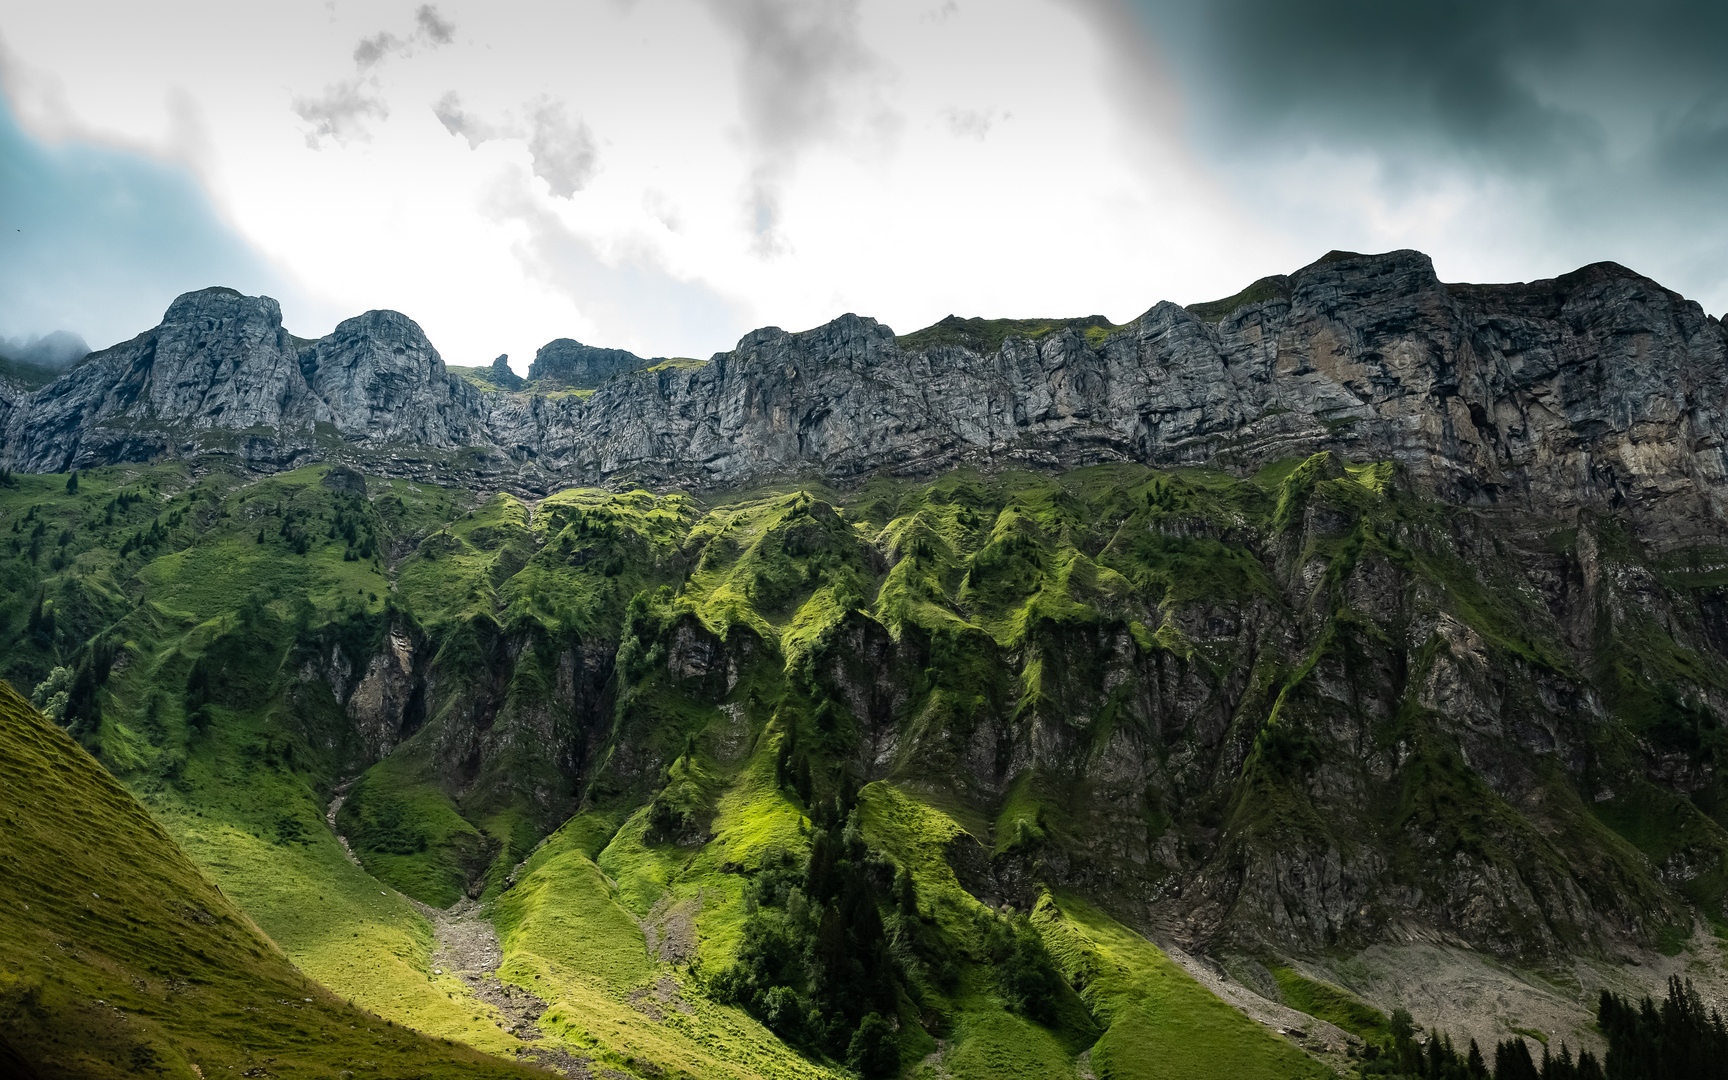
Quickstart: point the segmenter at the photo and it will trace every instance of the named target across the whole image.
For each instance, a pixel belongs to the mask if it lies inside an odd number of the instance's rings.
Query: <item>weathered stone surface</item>
[[[489,369],[491,378],[495,385],[505,390],[520,390],[524,385],[526,381],[508,366],[508,354],[501,354],[493,362]]]
[[[613,376],[654,366],[658,361],[645,359],[627,351],[589,346],[569,338],[558,338],[540,348],[530,367],[529,380],[579,389],[594,388]]]
[[[1110,460],[1252,466],[1329,447],[1355,458],[1397,458],[1418,482],[1449,499],[1564,515],[1588,508],[1623,510],[1649,539],[1678,542],[1721,530],[1728,493],[1728,332],[1697,305],[1618,265],[1599,263],[1558,279],[1519,285],[1444,285],[1420,252],[1330,257],[1246,295],[1263,297],[1206,320],[1223,306],[1161,304],[1114,332],[1086,320],[1035,337],[1011,334],[988,356],[959,343],[904,349],[887,326],[852,314],[805,333],[758,329],[704,366],[630,371],[651,361],[562,339],[540,350],[533,378],[600,387],[589,397],[481,391],[450,375],[416,323],[394,312],[368,312],[309,344],[284,332],[276,302],[215,288],[179,298],[158,328],[90,357],[54,384],[30,394],[0,388],[1,461],[19,470],[46,471],[216,449],[234,451],[257,469],[284,467],[333,451],[317,432],[341,435],[344,456],[373,455],[377,468],[459,476],[457,448],[482,448],[464,464],[526,488],[599,483],[726,487],[808,472],[841,482],[881,470],[918,475],[958,465],[1065,467]]]

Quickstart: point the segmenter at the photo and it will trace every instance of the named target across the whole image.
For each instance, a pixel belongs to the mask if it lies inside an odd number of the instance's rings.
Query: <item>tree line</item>
[[[1491,1065],[1473,1038],[1462,1052],[1444,1032],[1432,1036],[1425,1046],[1416,1042],[1410,1014],[1401,1008],[1393,1013],[1391,1044],[1382,1052],[1374,1046],[1360,1072],[1365,1076],[1408,1077],[1424,1080],[1595,1080],[1728,1080],[1728,1029],[1717,1010],[1707,1010],[1692,983],[1671,976],[1665,1000],[1659,1005],[1648,996],[1635,1003],[1610,990],[1601,991],[1596,1024],[1609,1045],[1602,1059],[1585,1048],[1575,1055],[1564,1042],[1557,1053],[1545,1046],[1538,1060],[1522,1037],[1498,1042]]]

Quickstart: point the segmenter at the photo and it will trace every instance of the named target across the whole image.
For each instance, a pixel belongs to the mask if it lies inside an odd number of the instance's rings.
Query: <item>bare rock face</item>
[[[489,370],[490,377],[494,384],[501,388],[508,390],[520,390],[525,384],[523,377],[515,374],[508,364],[508,354],[503,354],[495,358]]]
[[[393,626],[384,643],[347,699],[345,709],[362,737],[369,757],[378,759],[388,755],[398,742],[415,732],[424,718],[423,684],[416,678],[415,651],[411,634],[399,626]]]
[[[1567,515],[1588,507],[1624,509],[1648,538],[1678,542],[1721,529],[1728,495],[1728,332],[1695,304],[1616,264],[1597,264],[1558,279],[1517,285],[1445,285],[1418,251],[1368,256],[1335,253],[1291,275],[1260,282],[1235,299],[1187,309],[1164,302],[1119,329],[1092,319],[1005,337],[986,355],[982,336],[934,327],[906,340],[872,319],[849,315],[802,334],[765,327],[702,366],[642,370],[652,361],[563,339],[540,349],[530,378],[597,390],[588,397],[481,391],[451,376],[415,322],[394,312],[367,312],[317,342],[301,343],[283,331],[276,302],[213,288],[179,298],[157,329],[92,357],[34,394],[0,389],[1,463],[39,472],[221,448],[240,454],[254,468],[286,467],[320,453],[315,426],[328,422],[351,454],[374,453],[380,470],[450,470],[447,455],[389,464],[387,450],[480,448],[506,481],[530,489],[581,482],[732,487],[805,472],[842,482],[877,471],[928,474],[957,465],[1066,467],[1111,460],[1251,468],[1279,458],[1333,448],[1353,458],[1398,459],[1422,485],[1451,500]]]
[[[471,387],[447,373],[442,360],[415,322],[395,312],[373,311],[341,323],[331,335],[309,343],[284,331],[278,304],[268,297],[245,297],[230,289],[212,288],[178,297],[156,329],[91,356],[43,390],[0,404],[0,419],[13,468],[54,472],[104,463],[210,451],[238,452],[253,468],[290,467],[303,462],[315,449],[320,424],[359,448],[468,445],[486,440],[477,419],[484,411]]]
[[[468,445],[486,441],[478,419],[478,391],[448,374],[443,361],[416,323],[397,312],[373,311],[340,323],[330,335],[314,343],[299,355],[299,366],[311,391],[328,412],[328,419],[347,440],[364,445],[416,444],[437,447]]]
[[[282,329],[279,307],[273,299],[245,297],[230,289],[212,288],[181,296],[170,307],[160,327],[89,357],[56,382],[18,401],[6,413],[6,441],[13,468],[31,471],[57,471],[109,461],[147,459],[170,449],[169,431],[268,431],[275,442],[284,431],[309,430],[322,415],[301,374],[294,339]]]
[[[592,347],[569,338],[558,338],[540,348],[530,368],[528,379],[546,384],[555,384],[574,389],[593,389],[613,376],[654,366],[658,361],[644,359],[624,350]]]

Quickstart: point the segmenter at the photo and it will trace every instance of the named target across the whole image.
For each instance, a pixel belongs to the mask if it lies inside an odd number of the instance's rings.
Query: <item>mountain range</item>
[[[288,334],[275,301],[215,288],[179,297],[156,329],[86,357],[49,383],[0,382],[0,674],[69,734],[60,756],[92,755],[142,805],[183,882],[202,874],[297,970],[380,1021],[576,1076],[1384,1076],[1412,1038],[1604,1051],[1599,993],[1651,994],[1683,975],[1710,1006],[1728,994],[1721,941],[1728,882],[1728,446],[1728,329],[1696,304],[1615,263],[1515,286],[1441,283],[1426,255],[1338,253],[1210,304],[1157,304],[1137,319],[949,319],[907,335],[855,314],[803,333],[761,328],[704,362],[549,342],[528,370],[450,367],[406,315],[369,311],[313,341]],[[135,1044],[172,1076],[200,1063],[171,1023],[64,1068],[37,1002],[56,977],[19,932],[0,935],[0,1031],[42,1075],[124,1075]],[[337,1075],[285,1049],[244,1075]],[[57,989],[64,1024],[91,990]]]

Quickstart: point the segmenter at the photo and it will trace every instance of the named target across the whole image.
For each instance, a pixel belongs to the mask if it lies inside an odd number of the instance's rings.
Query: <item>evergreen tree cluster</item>
[[[1378,1054],[1361,1068],[1364,1077],[1419,1077],[1423,1080],[1622,1080],[1728,1080],[1728,1027],[1719,1013],[1706,1007],[1691,982],[1669,977],[1667,998],[1659,1007],[1647,997],[1636,1004],[1605,989],[1597,1007],[1597,1025],[1610,1045],[1601,1061],[1589,1051],[1579,1051],[1576,1059],[1563,1041],[1558,1055],[1543,1046],[1540,1062],[1530,1054],[1528,1041],[1513,1038],[1496,1045],[1492,1068],[1472,1038],[1469,1050],[1460,1055],[1449,1036],[1439,1032],[1423,1046],[1416,1043],[1410,1015],[1401,1009],[1393,1013],[1393,1039],[1386,1054]]]
[[[808,755],[801,752],[798,746],[797,729],[792,725],[780,741],[776,756],[776,779],[778,788],[792,790],[804,805],[809,806],[813,798],[813,778]]]
[[[860,832],[856,787],[844,777],[835,799],[813,804],[811,852],[802,863],[786,852],[766,859],[747,889],[744,937],[735,964],[709,981],[716,998],[739,1004],[783,1038],[806,1051],[842,1062],[868,1076],[892,1075],[899,1067],[896,1019],[904,1002],[932,1012],[940,1009],[938,994],[956,989],[960,962],[952,944],[920,909],[916,884],[909,872],[868,847]],[[998,990],[1008,1008],[1043,1024],[1054,1023],[1063,980],[1027,918],[980,910],[975,928],[982,955],[975,957],[996,970]],[[780,782],[810,804],[810,761],[790,734],[782,739],[776,765]]]
[[[240,709],[268,694],[268,684],[280,658],[280,651],[272,641],[275,618],[267,607],[267,597],[256,592],[247,597],[238,610],[232,622],[210,641],[205,650],[191,665],[184,693],[184,710],[193,730],[202,733],[209,729],[213,721],[210,705]]]
[[[366,513],[367,503],[357,496],[349,495],[339,501],[327,533],[328,539],[334,540],[341,537],[345,542],[344,561],[357,561],[374,557],[379,549],[374,525]]]
[[[119,494],[110,499],[104,508],[104,516],[103,527],[108,528],[114,526],[116,514],[124,515],[129,508],[143,500],[142,493],[134,491],[127,491]]]
[[[38,647],[45,650],[53,647],[56,634],[56,615],[53,603],[46,598],[44,590],[39,590],[27,620],[26,632]]]
[[[151,551],[163,544],[169,536],[159,517],[152,520],[150,527],[136,532],[122,543],[119,555],[126,557],[135,551],[142,552]]]
[[[13,533],[20,533],[24,525],[35,521],[34,527],[29,534],[28,561],[34,564],[40,559],[42,545],[48,528],[46,520],[38,517],[40,506],[32,506],[24,517],[13,520]],[[24,548],[20,540],[14,539],[11,546],[14,554],[23,554]]]
[[[745,899],[747,918],[736,963],[710,980],[710,989],[720,1000],[738,1003],[791,1044],[849,1065],[867,1076],[892,1075],[899,1067],[897,1020],[908,974],[900,953],[930,945],[917,911],[916,892],[909,876],[868,849],[859,829],[856,790],[846,782],[836,798],[814,807],[811,852],[802,865],[789,853],[767,858],[748,886]]]
[[[1461,1054],[1447,1033],[1437,1033],[1423,1045],[1415,1040],[1411,1015],[1400,1007],[1391,1015],[1391,1045],[1382,1053],[1378,1047],[1370,1046],[1370,1060],[1360,1069],[1363,1076],[1408,1077],[1423,1080],[1599,1080],[1604,1080],[1603,1068],[1592,1053],[1582,1050],[1575,1060],[1564,1042],[1557,1056],[1544,1047],[1541,1060],[1537,1063],[1524,1040],[1516,1037],[1496,1044],[1492,1068],[1474,1038]]]
[[[1392,1014],[1392,1043],[1384,1054],[1375,1046],[1361,1071],[1364,1076],[1420,1077],[1424,1080],[1605,1080],[1728,1080],[1728,1027],[1716,1010],[1707,1010],[1692,983],[1671,976],[1666,999],[1659,1006],[1648,996],[1636,1004],[1605,989],[1598,1004],[1597,1026],[1610,1044],[1602,1060],[1586,1049],[1574,1056],[1563,1042],[1557,1055],[1545,1047],[1538,1062],[1523,1039],[1513,1038],[1497,1044],[1491,1069],[1474,1040],[1462,1056],[1445,1033],[1436,1034],[1424,1047],[1416,1042],[1409,1012],[1399,1008]]]
[[[1691,982],[1670,977],[1666,999],[1659,1007],[1648,996],[1636,1005],[1604,989],[1599,1002],[1598,1025],[1610,1043],[1605,1060],[1606,1080],[1728,1080],[1728,1028],[1717,1011],[1707,1010]]]
[[[1024,915],[1003,917],[987,912],[980,912],[978,921],[986,959],[996,970],[998,990],[1006,1007],[1047,1026],[1056,1022],[1056,1005],[1062,989],[1062,980],[1044,946],[1042,939]]]

